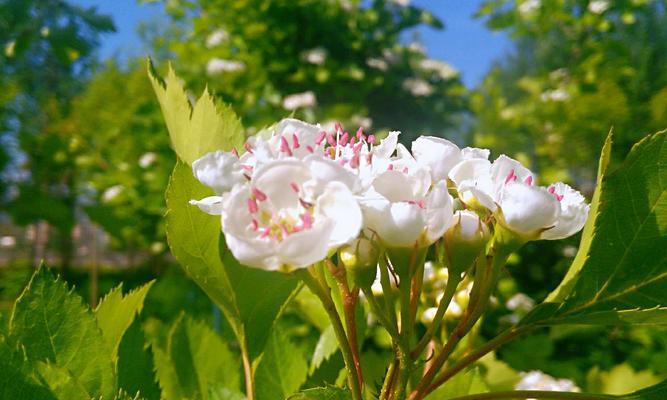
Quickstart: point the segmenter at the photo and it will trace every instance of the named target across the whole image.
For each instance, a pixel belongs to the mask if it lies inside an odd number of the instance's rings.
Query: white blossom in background
[[[229,60],[217,58],[213,58],[208,61],[206,68],[208,75],[214,75],[219,74],[225,72],[236,72],[244,70],[246,66],[244,62],[233,60]]]
[[[589,3],[588,8],[589,11],[596,14],[601,14],[605,12],[610,6],[610,5],[609,1],[605,0],[594,0]]]
[[[311,64],[318,65],[323,65],[326,60],[328,55],[327,50],[321,47],[317,47],[307,51],[303,52],[303,59],[307,62]]]
[[[431,95],[434,91],[433,86],[425,80],[416,78],[408,78],[403,81],[402,85],[403,89],[409,92],[416,97],[423,97]]]
[[[411,1],[412,0],[391,0],[392,3],[402,7],[406,7],[410,5]]]
[[[44,38],[48,38],[46,37],[50,36],[50,28],[47,26],[43,26],[40,30],[40,35]]]
[[[420,54],[425,55],[427,51],[426,47],[422,44],[418,42],[410,42],[407,47],[409,51]]]
[[[110,202],[117,198],[124,190],[124,186],[120,185],[115,185],[108,188],[103,192],[102,197],[102,201],[106,203]]]
[[[429,59],[424,59],[419,62],[419,66],[422,70],[432,72],[436,74],[440,79],[446,80],[451,79],[455,77],[459,74],[457,70],[447,63],[439,60]]]
[[[366,64],[370,67],[381,71],[385,71],[388,69],[388,65],[387,61],[384,60],[379,58],[369,58],[366,60]]]
[[[150,166],[156,161],[157,157],[157,155],[153,152],[147,152],[142,155],[139,159],[138,163],[141,168],[146,168]]]
[[[570,99],[570,95],[564,88],[558,88],[560,89],[551,90],[543,92],[540,96],[540,100],[544,102],[550,101],[559,102],[564,102]]]
[[[5,248],[12,248],[16,246],[16,238],[13,236],[4,236],[0,237],[0,247]]]
[[[540,6],[540,0],[525,0],[520,3],[518,10],[521,14],[527,15],[525,14],[530,14],[538,10]]]
[[[535,307],[535,301],[524,293],[517,293],[507,300],[506,304],[506,308],[511,311],[518,311],[522,313],[527,313]]]
[[[309,108],[314,107],[317,103],[316,97],[313,91],[307,91],[306,92],[298,93],[286,96],[283,100],[282,105],[284,109],[292,111],[301,108]]]
[[[206,48],[212,48],[217,46],[224,42],[226,42],[229,38],[229,34],[226,30],[222,29],[218,29],[211,33],[206,39]]]
[[[534,370],[536,371],[524,372],[521,373],[521,379],[514,387],[515,390],[534,390],[551,391],[574,392],[580,392],[580,390],[572,380],[566,379],[557,379],[540,371]]]

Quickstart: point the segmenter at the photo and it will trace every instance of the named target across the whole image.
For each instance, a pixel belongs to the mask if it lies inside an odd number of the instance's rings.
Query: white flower
[[[402,88],[410,92],[413,96],[418,97],[423,97],[431,95],[435,91],[432,85],[426,81],[422,79],[412,78],[408,78],[403,81]]]
[[[307,92],[298,93],[286,96],[283,100],[282,105],[284,109],[289,110],[295,110],[301,108],[307,108],[314,107],[317,103],[317,101],[314,92],[310,91],[305,91]]]
[[[519,12],[522,14],[530,14],[539,9],[540,5],[540,0],[525,0],[523,1],[522,1],[518,8]]]
[[[559,88],[560,89],[546,91],[540,95],[540,100],[544,102],[550,101],[557,102],[564,102],[570,99],[570,95],[565,89]]]
[[[327,50],[321,47],[317,47],[307,51],[303,55],[303,59],[309,63],[316,65],[322,65],[325,63],[327,56]]]
[[[221,58],[213,58],[208,61],[206,68],[208,75],[215,75],[224,72],[236,72],[241,71],[245,69],[245,63],[240,61],[220,59]]]
[[[406,7],[410,5],[411,1],[412,0],[391,0],[391,2],[401,7]]]
[[[436,74],[438,78],[445,80],[453,78],[458,76],[458,71],[450,65],[445,62],[439,60],[431,59],[424,59],[419,62],[419,66],[422,70],[432,72]]]
[[[583,196],[565,184],[559,183],[546,188],[533,185],[535,178],[533,173],[514,159],[502,155],[492,163],[485,159],[481,158],[463,160],[450,171],[449,176],[456,186],[461,200],[473,208],[483,207],[496,214],[499,222],[509,229],[525,237],[544,239],[560,239],[578,232],[583,226],[587,218],[589,208]]]
[[[532,390],[555,391],[579,392],[580,390],[573,381],[566,379],[557,379],[540,371],[531,371],[527,373],[521,373],[521,380],[514,387],[515,390]]]
[[[420,246],[430,245],[445,232],[453,213],[453,200],[447,190],[446,181],[441,181],[431,187],[431,180],[429,171],[418,164],[402,145],[397,145],[398,157],[392,160],[386,171],[380,174],[373,180],[371,188],[366,192],[361,200],[364,216],[365,227],[377,234],[382,242],[389,247],[411,247],[416,244]]]
[[[138,163],[141,168],[146,168],[153,164],[156,161],[157,157],[155,153],[153,152],[147,152],[142,155],[139,160]]]
[[[108,188],[103,192],[102,197],[102,201],[106,203],[110,202],[117,198],[124,190],[124,186],[122,185],[115,185]]]
[[[218,29],[209,35],[206,40],[206,48],[213,48],[229,39],[229,34],[226,30],[222,29]]]
[[[523,313],[527,313],[535,307],[535,301],[528,296],[522,293],[517,293],[507,300],[506,305],[506,309],[513,311],[519,311]]]
[[[384,60],[379,58],[369,58],[365,61],[369,67],[383,71],[385,71],[388,69],[388,65],[387,61]]]
[[[222,230],[225,236],[227,246],[238,261],[249,266],[263,269],[288,271],[306,267],[325,258],[329,251],[356,238],[361,228],[362,218],[359,206],[353,195],[345,185],[336,181],[328,182],[319,193],[309,188],[321,186],[311,184],[316,179],[306,162],[294,159],[272,161],[261,167],[254,175],[248,184],[236,186],[222,206]]]
[[[446,179],[450,171],[462,158],[461,150],[454,143],[442,138],[430,136],[422,136],[412,142],[412,153],[417,162],[421,165],[427,168],[430,172],[433,183]]]
[[[610,6],[609,2],[606,0],[594,0],[589,3],[588,8],[589,11],[596,14],[601,14],[605,12]]]

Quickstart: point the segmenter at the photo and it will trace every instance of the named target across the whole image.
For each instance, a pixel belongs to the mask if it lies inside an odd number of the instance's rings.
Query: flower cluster
[[[292,119],[285,119],[273,127],[247,139],[242,155],[236,150],[209,153],[194,162],[193,171],[198,180],[215,191],[215,196],[190,201],[209,214],[220,215],[227,247],[241,263],[262,269],[288,271],[306,267],[324,259],[342,246],[362,237],[385,248],[424,248],[443,238],[458,248],[465,248],[466,243],[485,243],[496,224],[521,240],[558,239],[574,234],[584,226],[589,208],[582,195],[562,182],[543,188],[536,185],[535,175],[517,161],[505,156],[489,161],[489,150],[459,147],[443,138],[422,136],[413,142],[410,150],[398,142],[399,132],[391,132],[381,141],[359,129],[355,134],[348,133],[338,124],[332,132],[326,132],[319,126]]]

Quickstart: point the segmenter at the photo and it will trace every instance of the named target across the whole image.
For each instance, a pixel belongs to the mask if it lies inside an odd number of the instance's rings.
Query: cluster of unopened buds
[[[395,359],[379,397],[383,399],[405,399],[410,382],[409,375],[421,367],[419,382],[413,385],[410,400],[421,399],[450,377],[448,371],[436,376],[453,353],[458,342],[470,332],[491,300],[497,279],[509,255],[530,240],[566,238],[582,229],[590,210],[582,195],[562,182],[545,187],[538,186],[536,176],[519,162],[503,155],[490,162],[488,149],[462,148],[440,137],[421,136],[407,148],[399,142],[399,132],[390,132],[380,141],[360,129],[352,135],[337,124],[333,132],[295,119],[286,119],[246,140],[243,151],[219,151],[207,154],[192,164],[195,177],[215,192],[213,196],[190,201],[206,213],[220,215],[225,244],[240,263],[250,267],[297,274],[326,307],[348,370],[348,382],[355,400],[360,398],[364,385],[355,326],[355,307],[362,291],[373,315],[391,336]],[[337,286],[343,299],[345,328],[329,293]],[[445,319],[458,321],[448,341],[439,341],[439,333]],[[418,340],[414,326],[418,318],[424,323],[425,331]],[[416,362],[428,348],[431,353],[426,363]],[[332,287],[324,277],[328,273],[339,283]]]
[[[582,195],[564,183],[558,183],[545,187],[537,186],[535,175],[516,160],[502,155],[492,162],[487,149],[461,148],[439,137],[422,136],[412,143],[412,152],[398,142],[399,132],[391,132],[380,142],[360,129],[352,135],[337,124],[334,132],[324,132],[320,126],[286,118],[275,126],[248,139],[241,155],[237,150],[208,153],[193,163],[194,174],[201,182],[214,190],[216,195],[192,202],[208,213],[220,215],[227,246],[242,264],[262,269],[288,271],[307,267],[326,258],[336,250],[358,238],[365,238],[384,248],[424,248],[442,239],[452,258],[460,256],[455,248],[464,242],[486,240],[499,227],[519,240],[558,239],[572,235],[584,226],[589,208]]]

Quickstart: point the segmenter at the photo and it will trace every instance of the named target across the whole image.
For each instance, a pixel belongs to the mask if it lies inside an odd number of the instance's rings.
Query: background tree
[[[63,270],[67,270],[73,255],[71,232],[74,224],[77,200],[76,147],[72,140],[73,127],[68,119],[71,109],[71,100],[82,88],[95,61],[94,52],[102,33],[115,30],[111,19],[98,13],[94,8],[84,8],[59,0],[8,0],[0,3],[0,35],[6,47],[0,66],[3,81],[11,82],[14,90],[3,111],[2,118],[5,135],[11,135],[18,144],[20,154],[10,154],[17,159],[17,166],[23,173],[16,179],[17,194],[8,207],[15,221],[21,225],[46,220],[57,232]]]

